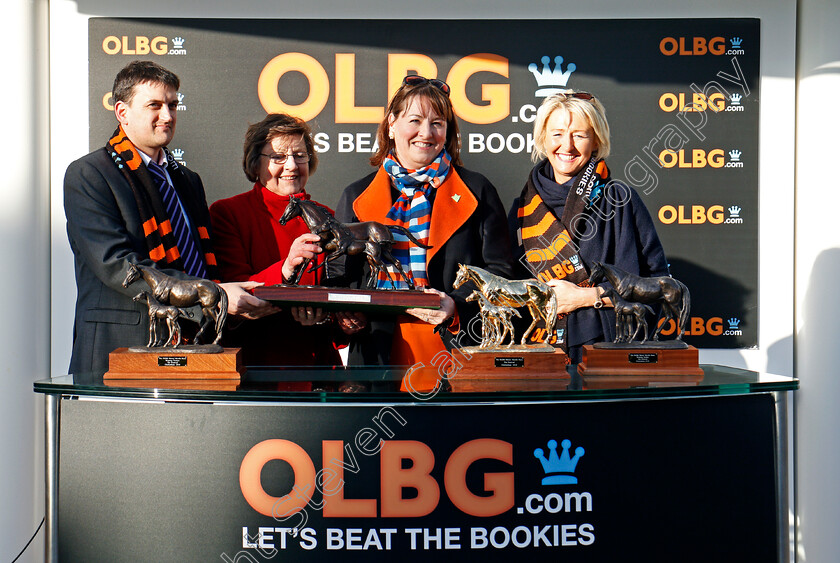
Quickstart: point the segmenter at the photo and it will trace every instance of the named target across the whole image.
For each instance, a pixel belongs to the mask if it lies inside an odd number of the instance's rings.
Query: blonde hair
[[[579,92],[568,90],[550,96],[544,100],[537,112],[534,124],[534,148],[532,154],[532,160],[537,163],[548,155],[545,146],[547,121],[554,112],[560,110],[586,120],[593,129],[597,143],[597,147],[593,152],[593,156],[604,160],[610,153],[610,133],[605,110],[598,98],[584,99],[573,96]]]

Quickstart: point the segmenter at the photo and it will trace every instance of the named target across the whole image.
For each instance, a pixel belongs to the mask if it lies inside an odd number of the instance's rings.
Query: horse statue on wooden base
[[[197,343],[206,330],[207,326],[213,324],[216,334],[213,344],[218,344],[222,335],[222,331],[227,315],[228,301],[227,294],[219,285],[209,280],[202,279],[190,280],[181,280],[172,277],[155,268],[142,265],[131,264],[125,279],[122,284],[125,288],[142,277],[151,289],[153,298],[162,304],[184,308],[199,305],[203,314],[199,328],[194,340]]]
[[[322,264],[314,267],[309,271],[314,271],[325,264],[343,255],[356,255],[364,253],[371,268],[371,275],[367,289],[374,289],[379,271],[385,272],[393,288],[397,289],[394,281],[384,262],[392,264],[411,289],[415,289],[414,283],[407,275],[400,261],[395,258],[391,251],[394,244],[392,230],[400,232],[414,245],[427,249],[432,248],[420,242],[409,230],[397,225],[387,225],[377,222],[341,223],[320,206],[311,201],[292,196],[279,221],[284,226],[288,220],[300,216],[311,232],[321,237],[320,245],[324,251],[329,253]],[[311,260],[307,259],[299,267],[292,284],[296,286]]]
[[[494,305],[518,308],[527,306],[532,318],[532,322],[521,338],[521,344],[525,345],[528,336],[536,326],[540,319],[545,320],[546,330],[545,344],[549,341],[553,333],[557,317],[558,306],[555,294],[550,286],[536,279],[514,280],[508,280],[475,266],[471,266],[460,264],[453,287],[457,289],[467,281],[472,281],[483,295]]]
[[[592,267],[589,280],[592,285],[599,283],[605,279],[610,282],[619,296],[628,301],[647,304],[661,303],[662,309],[662,321],[654,332],[651,340],[658,340],[661,332],[668,320],[674,320],[677,327],[676,341],[681,339],[687,325],[690,308],[690,293],[687,287],[681,282],[670,276],[642,277],[625,271],[612,265],[595,262]]]

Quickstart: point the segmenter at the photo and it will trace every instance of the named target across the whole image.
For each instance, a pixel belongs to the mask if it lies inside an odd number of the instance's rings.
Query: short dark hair
[[[114,104],[120,101],[130,103],[135,93],[135,86],[144,83],[150,83],[163,84],[172,88],[177,91],[180,85],[180,81],[177,75],[154,62],[136,60],[126,65],[116,76],[112,90]]]
[[[310,127],[303,119],[283,113],[268,114],[262,121],[249,126],[245,136],[243,162],[243,169],[248,180],[255,182],[259,180],[259,161],[264,145],[279,137],[294,136],[302,136],[307,152],[311,156],[308,165],[310,174],[315,172],[318,162],[318,158],[315,151]]]
[[[377,143],[378,149],[370,159],[371,166],[379,167],[395,146],[395,141],[389,137],[389,116],[399,117],[409,106],[414,99],[427,100],[434,111],[447,122],[446,142],[444,146],[449,154],[453,165],[461,165],[459,127],[449,96],[431,83],[427,82],[418,85],[404,84],[399,88],[390,101],[384,117],[379,126],[377,133]]]

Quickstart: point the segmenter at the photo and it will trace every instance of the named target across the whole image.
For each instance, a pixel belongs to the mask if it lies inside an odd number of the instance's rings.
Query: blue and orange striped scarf
[[[390,177],[393,184],[401,193],[386,216],[390,224],[398,225],[406,228],[423,244],[428,244],[434,190],[444,182],[450,170],[451,156],[444,150],[427,166],[418,170],[407,169],[400,165],[392,151],[383,163],[383,167]],[[408,275],[412,277],[416,287],[420,288],[429,286],[426,264],[427,249],[411,244],[407,238],[398,232],[393,231],[394,241],[393,256],[404,265]],[[408,285],[399,275],[393,266],[387,265],[388,271],[395,280],[398,289],[407,289]],[[377,289],[391,289],[391,283],[384,272],[380,272],[377,281]]]

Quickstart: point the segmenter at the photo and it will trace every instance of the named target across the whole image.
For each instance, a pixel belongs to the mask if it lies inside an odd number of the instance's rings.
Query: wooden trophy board
[[[406,309],[415,308],[440,309],[440,299],[438,295],[417,290],[365,290],[316,286],[298,286],[277,285],[254,288],[253,293],[256,297],[273,303],[281,307],[296,306],[311,306],[330,311],[356,311],[382,313],[403,313]]]
[[[578,373],[582,376],[635,376],[646,377],[666,375],[673,376],[703,376],[703,371],[699,366],[699,356],[697,348],[689,345],[684,348],[660,348],[643,346],[599,347],[592,345],[583,345],[582,362],[578,366]]]
[[[235,391],[241,382],[237,379],[217,380],[209,379],[108,379],[103,382],[107,387],[124,388],[182,390],[207,391]]]
[[[179,352],[177,348],[145,352],[133,352],[126,348],[119,348],[109,354],[109,371],[104,374],[103,380],[129,380],[133,379],[152,380],[239,380],[245,369],[241,362],[240,348],[225,348],[219,353],[191,353]]]

